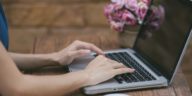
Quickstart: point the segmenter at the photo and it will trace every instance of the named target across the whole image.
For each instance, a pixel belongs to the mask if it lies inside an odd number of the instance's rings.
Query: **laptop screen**
[[[134,50],[135,50],[152,65],[158,69],[169,81],[172,77],[175,69],[186,42],[189,34],[190,32],[190,28],[192,28],[192,0],[154,0],[152,6],[150,7],[154,10],[152,12],[152,10],[147,14],[146,19],[144,23],[141,27],[140,31],[134,46]]]

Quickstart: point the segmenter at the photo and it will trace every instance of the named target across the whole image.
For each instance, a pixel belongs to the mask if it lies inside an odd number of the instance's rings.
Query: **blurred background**
[[[5,11],[8,21],[9,26],[10,44],[10,51],[15,52],[28,53],[32,53],[34,50],[34,46],[36,42],[37,38],[44,36],[51,36],[61,38],[65,38],[62,40],[67,40],[68,44],[77,39],[83,40],[83,38],[91,38],[90,42],[94,43],[94,40],[100,39],[100,42],[110,45],[119,42],[115,42],[118,37],[117,32],[113,32],[110,28],[105,17],[103,13],[103,8],[109,0],[2,0]],[[186,54],[182,66],[183,71],[187,79],[189,84],[192,87],[192,44],[191,42]],[[130,32],[127,38],[131,38],[128,42],[132,43],[134,39],[132,39],[136,36],[136,32]],[[106,48],[101,48],[104,49]]]

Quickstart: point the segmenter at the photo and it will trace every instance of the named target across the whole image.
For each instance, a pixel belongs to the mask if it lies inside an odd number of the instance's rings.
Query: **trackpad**
[[[72,63],[72,64],[69,65],[69,71],[74,71],[72,72],[77,71],[84,69],[85,69],[85,68],[88,64],[89,63],[95,58],[94,56],[90,55],[88,56],[74,60]]]

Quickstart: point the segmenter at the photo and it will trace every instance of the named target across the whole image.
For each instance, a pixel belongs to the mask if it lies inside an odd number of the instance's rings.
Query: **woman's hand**
[[[130,73],[134,72],[134,69],[128,68],[124,65],[121,63],[119,63],[115,61],[109,59],[104,56],[100,55],[91,62],[89,64],[86,68],[87,69],[83,70],[83,73],[86,74],[87,79],[88,77],[86,84],[84,86],[96,85],[97,84],[103,82],[112,78],[117,75],[125,73]]]
[[[104,54],[102,50],[97,47],[93,44],[80,41],[76,40],[78,41],[75,41],[70,45],[66,48],[58,52],[53,54],[52,57],[53,57],[55,61],[59,62],[60,65],[65,65],[69,64],[75,59],[80,57],[85,56],[91,53],[92,51],[98,54],[102,55]]]

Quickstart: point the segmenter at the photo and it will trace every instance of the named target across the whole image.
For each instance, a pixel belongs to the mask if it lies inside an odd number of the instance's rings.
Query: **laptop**
[[[185,51],[190,40],[192,29],[191,31],[192,25],[192,0],[158,0],[150,2],[154,5],[162,5],[165,11],[165,17],[163,22],[160,27],[155,30],[148,30],[146,22],[148,20],[145,18],[150,18],[151,11],[150,13],[149,9],[145,17],[144,23],[141,25],[139,33],[136,40],[133,48],[118,49],[110,50],[105,51],[106,58],[107,57],[122,63],[126,66],[137,70],[133,73],[129,73],[118,75],[113,78],[112,79],[94,86],[90,86],[83,88],[84,93],[90,95],[98,94],[102,93],[115,92],[129,90],[136,90],[140,89],[149,88],[165,87],[170,85],[173,81],[175,75],[180,65],[184,55]],[[89,62],[95,58],[96,54],[91,54],[91,55],[77,59],[69,66],[69,70],[72,72],[81,70],[85,68]],[[146,31],[152,34],[150,35],[146,35]]]

